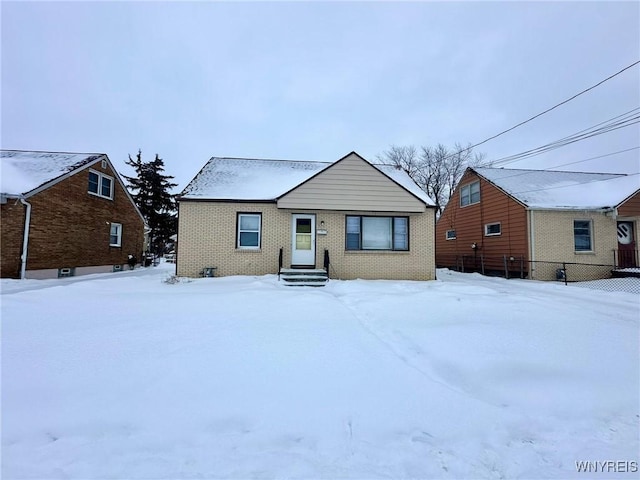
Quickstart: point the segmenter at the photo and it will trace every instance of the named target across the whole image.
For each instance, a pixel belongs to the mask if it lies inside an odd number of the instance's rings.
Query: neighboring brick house
[[[472,270],[504,271],[505,267],[515,275],[519,275],[522,269],[529,278],[547,280],[556,278],[556,266],[542,262],[558,262],[602,264],[610,274],[611,268],[638,267],[637,233],[640,222],[640,176],[633,175],[491,168],[468,168],[459,183],[437,223],[436,230],[436,262],[439,267],[451,267]],[[594,275],[599,275],[596,269],[591,269]]]
[[[373,165],[354,152],[332,163],[324,162],[224,158],[211,158],[179,196],[177,271],[178,276],[200,276],[206,267],[215,267],[218,276],[276,274],[279,269],[279,256],[281,251],[283,267],[313,268],[324,267],[327,254],[330,261],[330,274],[341,279],[396,279],[429,280],[435,278],[434,236],[435,230],[435,209],[432,201],[404,172],[391,166]]]
[[[0,193],[1,261],[1,276],[5,278],[47,278],[116,271],[124,268],[129,254],[140,255],[144,248],[145,222],[106,154],[97,154],[0,150],[1,177]]]

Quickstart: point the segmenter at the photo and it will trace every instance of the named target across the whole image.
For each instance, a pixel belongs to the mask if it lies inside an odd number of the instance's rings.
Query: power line
[[[563,185],[543,188],[537,189],[514,192],[511,194],[516,194],[536,192],[561,188],[573,187],[575,186],[594,183],[611,180],[617,178],[627,177],[626,178],[635,176],[640,175],[640,172],[632,174],[626,175],[622,174],[618,177],[614,177],[598,180],[592,180],[583,182],[579,182],[569,185]]]
[[[631,120],[631,115],[636,115],[635,111],[640,110],[640,106],[622,114],[618,115],[569,135],[553,141],[545,145],[501,158],[493,162],[493,163],[505,161],[518,158],[527,154],[535,153],[536,151],[553,146],[558,145],[562,142],[570,140],[575,138],[581,134],[590,131],[595,132],[599,130],[595,128],[601,126],[601,129],[607,128],[603,124],[613,125],[614,120],[623,121],[627,121]]]
[[[636,112],[640,110],[640,106],[629,111],[569,135],[553,141],[547,144],[537,147],[515,154],[500,158],[491,162],[485,162],[493,165],[500,164],[502,165],[519,161],[532,156],[538,155],[557,148],[589,138],[632,125],[640,122],[640,114]]]
[[[463,152],[468,151],[476,147],[496,138],[517,128],[563,105],[597,87],[627,70],[639,64],[640,64],[640,59],[606,78],[567,99],[524,121],[510,128],[503,131],[484,140],[452,154],[445,158],[449,158],[455,156]]]
[[[636,146],[628,149],[618,151],[589,158],[577,161],[567,163],[550,167],[548,169],[558,168],[570,165],[586,162],[592,160],[606,157],[611,156],[622,153],[628,152],[633,150],[640,149],[640,146]]]
[[[549,167],[545,168],[544,171],[550,171],[554,168],[558,168],[570,165],[581,163],[592,160],[606,157],[611,156],[622,153],[628,152],[633,150],[640,149],[640,146],[630,148],[626,149],[601,155],[585,159],[567,163]],[[510,175],[501,176],[499,180],[503,180],[507,178],[511,178],[530,174],[532,170],[520,170],[514,169],[517,173]],[[640,173],[638,172],[630,175],[635,175]]]

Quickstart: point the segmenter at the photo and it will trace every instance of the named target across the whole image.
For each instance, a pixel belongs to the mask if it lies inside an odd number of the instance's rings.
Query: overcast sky
[[[131,174],[123,162],[140,148],[148,161],[157,153],[164,159],[167,173],[174,176],[181,190],[211,156],[224,156],[333,161],[354,150],[371,161],[391,145],[429,145],[480,142],[576,94],[640,59],[640,2],[512,2],[508,3],[358,2],[165,3],[161,2],[2,2],[1,143],[4,149],[40,150],[107,153],[120,173]],[[477,148],[489,161],[535,148],[640,107],[640,69],[637,65],[567,104]],[[637,124],[505,166],[513,168],[548,168],[640,146],[640,130]],[[640,171],[640,149],[566,166],[564,170],[634,173]]]

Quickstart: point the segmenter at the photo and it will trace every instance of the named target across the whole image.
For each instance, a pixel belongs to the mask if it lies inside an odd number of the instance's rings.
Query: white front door
[[[301,214],[294,214],[292,217],[292,266],[315,266],[315,215]]]

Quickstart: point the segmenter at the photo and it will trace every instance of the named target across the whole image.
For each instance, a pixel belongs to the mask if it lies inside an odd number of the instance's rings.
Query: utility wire
[[[611,127],[601,131],[592,132],[589,134],[584,134],[558,144],[554,144],[548,145],[543,148],[536,149],[535,151],[516,156],[518,157],[506,159],[500,162],[501,165],[519,162],[527,158],[541,154],[580,141],[606,133],[633,125],[640,122],[640,119],[634,119],[637,121],[614,127],[616,128]]]
[[[616,152],[606,153],[603,155],[599,155],[596,157],[585,158],[584,160],[578,160],[574,162],[564,163],[560,165],[555,165],[552,167],[548,167],[543,170],[549,171],[553,171],[550,169],[555,168],[565,167],[568,165],[573,165],[579,163],[587,162],[591,160],[595,160],[599,158],[609,157],[613,155],[617,155],[621,153],[629,152],[632,150],[636,150],[640,148],[640,144],[639,146],[625,149],[626,150],[619,150]],[[518,172],[511,175],[505,175],[504,177],[500,177],[500,180],[507,178],[519,177],[523,175],[527,175],[531,174],[531,170],[525,170],[513,169],[514,172]],[[640,172],[629,174],[625,175],[636,175],[640,174]],[[515,192],[518,193],[523,193],[521,192]]]
[[[613,120],[626,121],[631,120],[631,115],[637,115],[636,111],[640,110],[640,106],[629,111],[611,118],[559,139],[539,147],[534,148],[520,153],[501,158],[491,163],[500,162],[504,160],[508,160],[519,157],[522,155],[537,151],[537,150],[561,143],[562,142],[572,139],[585,132],[592,131],[597,131],[596,127],[602,126],[604,124],[613,125]],[[606,128],[605,126],[600,128]]]
[[[512,195],[515,194],[528,193],[548,190],[571,187],[579,185],[588,184],[611,180],[616,178],[629,177],[640,175],[640,172],[632,174],[622,174],[621,173],[619,177],[615,177],[598,180],[593,180],[582,182],[578,182],[574,184],[568,185],[564,185],[528,190],[516,192],[513,192]]]
[[[512,163],[533,156],[582,140],[632,125],[640,121],[640,113],[637,113],[640,107],[634,109],[572,134],[561,138],[544,145],[515,154],[500,158],[492,162],[485,162],[494,165]]]
[[[580,141],[606,133],[633,125],[640,122],[640,117],[633,120],[633,122],[589,133],[580,135],[568,140],[558,143],[549,144],[543,147],[540,147],[532,151],[522,153],[512,157],[506,157],[498,162],[493,163],[503,165],[518,162],[530,157],[538,155]]]
[[[586,159],[576,161],[563,164],[550,167],[548,169],[558,168],[570,165],[586,162],[592,160],[606,157],[611,156],[622,153],[628,152],[633,150],[640,149],[640,146],[636,146],[631,148],[610,153],[588,158]]]
[[[543,169],[549,171],[554,168],[558,168],[570,165],[586,162],[592,160],[606,157],[611,156],[622,153],[628,152],[633,150],[640,149],[640,146],[630,148],[626,149],[601,155],[585,159],[549,167]],[[529,169],[525,170],[513,169],[516,173],[509,175],[501,176],[500,180],[531,174],[532,170]],[[634,175],[640,172],[632,174]]]
[[[627,70],[639,64],[640,64],[640,59],[606,78],[567,99],[524,121],[510,128],[503,131],[484,140],[452,154],[444,158],[449,158],[470,150],[489,141],[494,139],[519,127],[561,106],[597,87]]]

